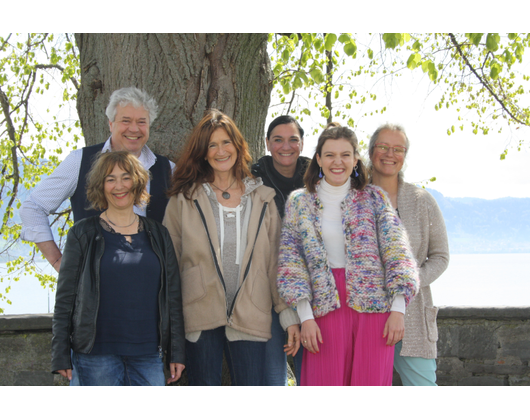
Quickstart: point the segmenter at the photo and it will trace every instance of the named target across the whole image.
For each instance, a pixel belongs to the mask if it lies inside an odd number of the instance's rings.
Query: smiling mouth
[[[338,168],[334,168],[329,170],[331,171],[329,172],[336,174],[340,174],[344,172],[346,170]]]
[[[124,198],[128,193],[129,192],[123,192],[125,193],[112,194],[117,198]]]
[[[123,136],[129,140],[137,140],[141,138],[138,136],[134,137],[128,136]]]
[[[387,160],[382,160],[382,163],[386,165],[395,165],[396,163],[397,162],[385,161]]]
[[[293,153],[285,154],[279,153],[280,156],[285,157],[289,157],[293,155]]]
[[[224,162],[230,159],[230,156],[225,157],[227,158],[217,158],[216,161],[220,162]]]

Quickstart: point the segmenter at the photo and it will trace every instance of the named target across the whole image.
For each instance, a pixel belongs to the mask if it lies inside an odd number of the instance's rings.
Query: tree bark
[[[264,128],[272,86],[272,77],[267,49],[267,34],[76,34],[76,41],[80,51],[81,85],[78,94],[77,106],[86,144],[91,145],[105,141],[109,135],[109,126],[105,111],[111,92],[122,87],[134,86],[143,89],[155,97],[159,106],[158,118],[151,123],[149,147],[156,152],[174,159],[192,129],[201,119],[206,108],[217,108],[232,117],[248,143],[254,160],[264,153]]]

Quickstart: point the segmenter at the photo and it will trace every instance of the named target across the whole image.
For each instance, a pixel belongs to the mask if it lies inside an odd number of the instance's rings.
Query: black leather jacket
[[[59,273],[52,329],[52,372],[57,374],[57,370],[71,369],[70,349],[83,354],[90,353],[94,345],[99,304],[100,276],[100,263],[104,250],[104,239],[98,215],[76,222],[68,233]],[[161,288],[159,294],[159,311],[160,315],[159,334],[160,339],[159,348],[167,353],[166,362],[185,364],[185,338],[179,268],[170,236],[166,228],[152,219],[141,217],[153,250],[161,262]]]

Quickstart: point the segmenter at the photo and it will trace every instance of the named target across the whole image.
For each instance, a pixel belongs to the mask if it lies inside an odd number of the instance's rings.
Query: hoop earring
[[[320,179],[323,178],[322,169],[320,166],[319,177]]]
[[[356,179],[359,175],[357,171],[358,166],[356,165],[354,168],[355,174]]]

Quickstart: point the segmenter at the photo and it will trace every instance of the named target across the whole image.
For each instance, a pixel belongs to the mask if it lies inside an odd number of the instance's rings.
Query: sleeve
[[[447,233],[443,216],[435,199],[429,194],[425,199],[427,200],[428,212],[429,235],[427,260],[422,263],[419,269],[419,275],[421,287],[429,286],[433,282],[445,271],[449,263],[449,250]]]
[[[284,300],[279,295],[277,285],[278,255],[281,224],[281,219],[274,200],[271,200],[267,209],[269,221],[270,220],[268,233],[270,242],[272,244],[268,269],[268,276],[270,283],[270,288],[275,311],[279,313],[281,326],[285,330],[291,325],[299,324],[299,320],[298,317],[292,308],[288,307]]]
[[[388,198],[382,190],[374,189],[373,194],[376,210],[376,220],[380,254],[385,271],[385,282],[387,290],[390,295],[390,301],[393,302],[396,295],[404,295],[406,305],[408,305],[417,292],[419,287],[419,281],[417,265],[411,249],[406,231],[399,218],[394,211]]]
[[[75,301],[80,271],[82,269],[85,253],[76,235],[76,230],[72,228],[68,232],[57,283],[56,299],[52,324],[52,372],[55,373],[59,370],[72,368],[70,354],[71,345],[70,341],[70,337],[72,333],[72,319],[75,306]]]
[[[166,251],[165,257],[167,274],[169,301],[170,331],[170,345],[171,351],[169,363],[186,363],[185,352],[185,335],[183,309],[181,287],[179,268],[173,245],[172,240],[166,228],[163,228],[164,247]]]
[[[285,214],[281,231],[278,262],[277,285],[280,296],[292,307],[296,309],[296,303],[302,299],[306,299],[312,303],[312,292],[310,278],[303,249],[303,245],[297,221],[299,213],[297,203],[299,199],[299,195],[291,195],[286,203]]]
[[[27,241],[37,243],[53,240],[53,235],[49,225],[48,215],[57,210],[62,203],[74,194],[77,185],[82,156],[82,148],[71,152],[55,170],[52,174],[41,181],[38,186],[33,189],[30,195],[24,202],[19,211],[22,222],[21,238]]]

